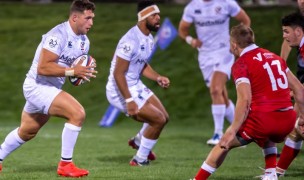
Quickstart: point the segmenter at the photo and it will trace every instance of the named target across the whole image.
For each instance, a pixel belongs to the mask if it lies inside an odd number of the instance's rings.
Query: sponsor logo
[[[220,14],[220,13],[222,9],[221,7],[215,7],[215,12],[216,14]]]
[[[138,64],[142,64],[147,62],[143,59],[137,59],[135,63]]]
[[[193,11],[195,12],[193,13],[197,14],[201,14],[201,10],[199,9],[197,9]]]
[[[71,65],[75,60],[77,58],[62,55],[62,57],[61,55],[59,59],[65,61],[63,62],[67,62],[65,63]]]
[[[144,45],[141,45],[140,49],[141,47],[141,51],[144,51],[145,49]]]
[[[208,26],[219,25],[225,23],[225,20],[216,20],[214,21],[207,21],[197,22],[196,24],[199,26],[203,27],[204,26]]]

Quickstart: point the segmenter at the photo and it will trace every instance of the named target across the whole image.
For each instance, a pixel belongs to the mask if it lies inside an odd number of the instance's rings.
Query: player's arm
[[[144,76],[149,79],[157,82],[160,86],[164,88],[168,88],[170,84],[170,80],[167,77],[159,75],[149,64],[146,64],[142,72],[143,76]]]
[[[62,77],[65,76],[73,76],[80,77],[85,79],[87,77],[85,76],[95,77],[97,77],[93,74],[98,72],[97,71],[90,69],[92,68],[91,66],[85,67],[81,66],[82,61],[77,64],[74,68],[66,68],[61,66],[57,64],[59,57],[58,55],[46,49],[42,48],[38,65],[37,72],[39,75],[50,76]]]
[[[201,47],[202,43],[199,39],[193,38],[190,34],[189,36],[189,32],[191,25],[191,23],[189,23],[183,20],[181,20],[179,24],[178,31],[180,38],[182,38],[184,40],[190,45],[194,48],[198,48]]]
[[[219,144],[221,148],[225,149],[229,149],[233,146],[235,146],[234,142],[236,134],[246,119],[248,114],[251,102],[251,96],[252,98],[251,92],[251,88],[249,83],[239,83],[236,88],[237,92],[237,99],[235,111],[235,115],[234,119],[232,123],[226,131],[222,138],[221,139]]]
[[[129,92],[128,86],[125,75],[129,67],[130,62],[118,56],[116,56],[116,63],[115,68],[113,74],[117,85],[120,92],[125,99],[126,102],[127,112],[128,115],[133,116],[137,114],[138,112],[138,107],[131,95],[130,90]]]
[[[250,27],[251,23],[251,21],[249,17],[246,12],[242,9],[240,11],[234,18],[241,23]]]
[[[282,57],[286,62],[291,51],[291,49],[292,49],[286,41],[287,40],[284,40],[281,46],[281,48],[280,57]]]
[[[287,75],[288,83],[290,88],[293,92],[293,96],[299,108],[300,113],[303,115],[304,115],[304,87],[301,83],[289,69],[287,73]]]

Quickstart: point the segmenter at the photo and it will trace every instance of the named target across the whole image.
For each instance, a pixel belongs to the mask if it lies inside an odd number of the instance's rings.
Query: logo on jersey
[[[145,49],[144,45],[141,45],[140,49],[142,50],[140,51],[144,51]]]
[[[61,55],[59,59],[63,60],[66,64],[70,65],[74,62],[76,58],[72,57],[71,59],[71,57],[62,55],[62,57]]]
[[[216,14],[220,14],[220,13],[222,9],[221,7],[215,7],[215,12]]]
[[[85,42],[81,42],[80,45],[81,50],[84,51]]]
[[[263,53],[263,55],[266,59],[270,59],[274,58],[273,53]]]
[[[196,14],[201,14],[201,10],[199,9],[197,9],[193,12]]]
[[[53,36],[49,36],[48,38],[47,36],[46,43],[47,41],[50,48],[55,48],[59,43],[59,42],[58,38]]]
[[[209,21],[210,20],[206,21],[198,22],[196,23],[197,25],[202,27],[207,26],[219,25],[225,23],[226,20],[225,19],[221,20]]]
[[[261,53],[258,53],[257,55],[253,57],[253,61],[254,60],[262,61],[263,60],[262,57]]]
[[[138,59],[134,62],[137,64],[142,64],[147,62],[143,59]]]
[[[124,53],[128,53],[131,49],[131,47],[127,45],[124,45],[123,49]]]
[[[68,48],[72,48],[72,41],[69,41],[68,44]]]

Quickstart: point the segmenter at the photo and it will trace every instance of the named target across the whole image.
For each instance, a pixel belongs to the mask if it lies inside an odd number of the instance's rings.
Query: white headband
[[[141,21],[145,19],[149,16],[156,13],[160,13],[160,11],[158,7],[156,6],[158,5],[152,5],[150,6],[149,6],[142,10],[137,14],[138,16],[138,21]]]

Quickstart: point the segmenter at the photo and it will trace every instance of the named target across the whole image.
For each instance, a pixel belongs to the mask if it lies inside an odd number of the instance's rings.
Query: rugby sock
[[[235,107],[234,103],[230,100],[229,99],[229,104],[227,108],[226,106],[225,117],[230,123],[231,124],[234,119]]]
[[[205,162],[204,162],[197,174],[196,173],[195,180],[206,180],[210,175],[216,171],[216,168],[214,168],[210,166]]]
[[[69,123],[65,123],[65,125],[62,134],[62,148],[61,157],[61,161],[71,162],[72,160],[73,153],[74,147],[76,143],[78,136],[79,133],[81,129],[82,128]]]
[[[215,133],[217,133],[221,135],[223,134],[224,121],[224,117],[226,109],[226,105],[222,104],[218,105],[212,105],[211,110],[212,108],[212,112],[215,128],[214,134]]]
[[[276,167],[276,162],[277,152],[277,148],[275,147],[271,147],[263,149],[264,159],[265,157],[265,169],[274,168]]]
[[[137,134],[135,139],[134,140],[135,144],[138,146],[140,146],[141,140],[142,137],[145,130],[149,125],[148,123],[143,123],[143,125],[141,129]]]
[[[154,140],[148,139],[143,136],[142,137],[141,142],[138,150],[136,155],[139,159],[138,160],[142,161],[147,159],[148,156],[150,152],[153,148],[157,142],[157,140]]]
[[[285,144],[281,153],[281,155],[277,165],[277,172],[278,170],[280,174],[284,174],[286,170],[287,169],[298,154],[299,153],[302,146],[302,140],[297,142],[292,141],[290,138],[287,138],[285,142]]]
[[[0,158],[2,162],[11,152],[12,152],[18,148],[23,144],[26,142],[20,138],[18,134],[18,131],[19,127],[9,133],[6,137],[3,143],[1,144],[0,149]]]

